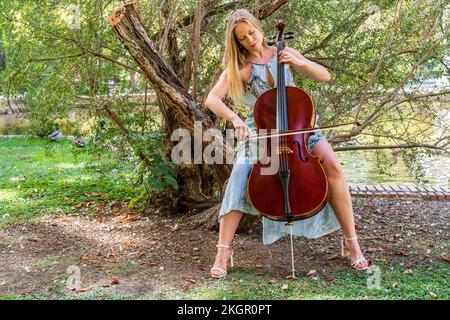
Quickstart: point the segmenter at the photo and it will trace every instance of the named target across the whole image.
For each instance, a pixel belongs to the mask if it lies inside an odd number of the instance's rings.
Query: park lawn
[[[0,138],[0,229],[12,223],[20,223],[31,222],[42,215],[67,214],[74,212],[74,207],[84,201],[128,201],[137,193],[127,180],[131,179],[132,168],[119,160],[112,154],[99,154],[83,150],[73,145],[69,139],[63,139],[55,143],[44,138],[20,137],[16,138]]]
[[[128,203],[138,192],[129,184],[134,168],[123,163],[113,154],[98,154],[88,148],[82,149],[73,146],[70,140],[51,142],[44,138],[2,138],[0,142],[0,231],[5,230],[4,244],[0,244],[4,251],[4,267],[10,276],[0,281],[0,299],[253,299],[444,299],[450,299],[448,263],[440,255],[448,251],[448,241],[425,232],[409,239],[410,252],[398,251],[409,249],[401,243],[366,241],[366,247],[378,248],[387,245],[393,248],[370,253],[379,270],[374,273],[352,270],[347,261],[326,261],[323,254],[311,259],[316,250],[307,248],[310,244],[321,249],[331,238],[311,242],[297,241],[299,251],[296,266],[300,271],[297,279],[287,281],[285,269],[276,273],[277,260],[267,256],[261,263],[270,263],[270,268],[260,269],[255,262],[248,262],[231,270],[229,276],[218,281],[209,277],[208,264],[212,263],[217,235],[216,231],[179,229],[174,234],[172,226],[184,226],[186,217],[160,217],[130,220],[125,224],[106,212],[93,213],[95,206],[79,206],[84,202],[113,202]],[[397,207],[395,202],[357,202],[355,208],[358,213],[385,207],[394,220],[389,225],[389,234],[397,232],[396,224],[409,225],[403,212],[393,215],[393,208],[409,211],[408,206],[422,206],[415,211],[428,210],[427,217],[439,211],[445,220],[445,211],[434,209],[444,207],[446,203],[404,203]],[[67,265],[81,265],[86,291],[74,292],[66,289]],[[258,249],[257,257],[265,257],[269,249],[263,248],[258,238],[247,235],[236,235],[241,244]],[[286,243],[280,242],[270,249],[274,257],[287,256]],[[431,243],[435,248],[429,254],[432,259],[412,254],[425,251]],[[378,224],[371,214],[362,217],[363,225]],[[114,278],[120,279],[119,285],[103,284]],[[130,256],[136,246],[140,250],[138,256]],[[101,246],[94,246],[96,238],[104,240]],[[122,251],[114,251],[118,246],[127,248]],[[191,249],[197,247],[193,254],[198,256],[193,260]],[[23,266],[28,266],[31,271],[24,272]]]
[[[239,270],[236,275],[232,275],[228,281],[221,281],[204,286],[196,286],[191,288],[187,296],[174,295],[174,298],[205,299],[294,299],[318,300],[369,299],[448,299],[450,294],[448,281],[450,274],[447,264],[439,262],[432,266],[418,266],[412,269],[407,269],[403,267],[391,268],[385,265],[378,265],[379,273],[371,271],[357,272],[359,271],[340,268],[329,270],[324,274],[319,271],[313,276],[302,275],[295,280],[276,279],[264,276],[256,276],[252,270]]]
[[[375,280],[373,272],[359,272],[352,270],[337,268],[325,275],[318,273],[313,277],[304,275],[292,280],[278,279],[265,275],[255,275],[254,271],[236,268],[226,279],[217,280],[207,279],[196,284],[191,284],[187,290],[181,290],[175,285],[164,285],[151,294],[113,294],[109,288],[103,288],[99,287],[84,293],[68,293],[61,289],[54,288],[51,299],[112,300],[168,300],[195,300],[199,299],[206,300],[448,300],[450,296],[448,280],[450,276],[448,266],[445,262],[439,262],[433,265],[420,265],[410,269],[402,267],[391,268],[385,265],[378,265],[380,272],[379,281]],[[17,299],[49,299],[48,295],[33,294],[26,296],[15,295],[7,296],[0,296],[0,300]],[[330,277],[334,279],[330,281]]]

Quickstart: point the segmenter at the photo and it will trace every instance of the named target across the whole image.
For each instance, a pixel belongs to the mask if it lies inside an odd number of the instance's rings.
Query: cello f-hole
[[[298,149],[298,153],[300,157],[300,159],[304,162],[305,162],[309,161],[309,157],[308,157],[305,155],[304,154],[303,149],[299,142],[298,141],[294,141],[294,142],[296,145]]]

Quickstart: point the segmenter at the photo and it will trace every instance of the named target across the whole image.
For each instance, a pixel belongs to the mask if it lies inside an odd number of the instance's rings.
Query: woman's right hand
[[[250,129],[246,123],[238,116],[235,116],[231,121],[235,129],[235,133],[234,133],[237,138],[238,141],[243,140],[250,135]]]

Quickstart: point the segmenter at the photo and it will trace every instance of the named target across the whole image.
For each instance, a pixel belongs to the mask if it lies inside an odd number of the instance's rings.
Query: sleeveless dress
[[[255,149],[255,144],[251,145],[242,143],[237,148],[236,155],[233,166],[224,195],[219,213],[219,222],[222,217],[233,210],[238,210],[242,212],[259,216],[259,212],[251,205],[247,198],[247,186],[248,176],[257,157]],[[256,126],[253,115],[253,107],[258,97],[266,91],[272,88],[268,83],[266,69],[270,72],[274,81],[274,87],[277,87],[277,64],[276,55],[274,55],[271,60],[264,64],[252,63],[251,73],[244,94],[244,102],[250,109],[246,120],[245,121],[252,133],[256,133]],[[303,236],[307,238],[317,238],[325,235],[340,229],[340,226],[330,205],[327,203],[325,207],[318,213],[312,217],[304,220],[298,220],[293,223],[293,236]],[[275,242],[283,236],[290,234],[290,230],[286,226],[285,222],[276,221],[263,217],[263,244],[269,244]],[[310,152],[316,143],[325,138],[321,132],[317,131],[309,136],[307,148]],[[287,86],[295,86],[293,80],[293,76],[289,68],[285,67],[285,77]],[[318,117],[316,115],[316,127]]]

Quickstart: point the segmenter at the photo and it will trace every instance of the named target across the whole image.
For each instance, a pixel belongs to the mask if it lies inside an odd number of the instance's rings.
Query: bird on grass
[[[55,131],[48,136],[49,137],[51,141],[57,141],[61,139],[63,135],[61,131],[59,130],[57,130]]]
[[[78,137],[80,138],[76,138],[74,141],[74,144],[79,147],[84,147],[86,143],[86,138],[82,137]]]

